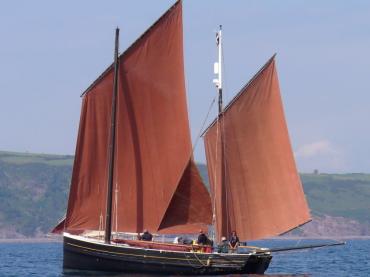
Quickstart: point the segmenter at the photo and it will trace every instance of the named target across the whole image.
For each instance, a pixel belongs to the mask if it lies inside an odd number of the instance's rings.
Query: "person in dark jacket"
[[[197,241],[197,244],[202,245],[207,245],[209,240],[207,236],[203,231],[204,230],[200,230]]]
[[[229,245],[233,253],[236,250],[239,245],[239,239],[236,233],[236,231],[232,231],[232,233],[229,240]]]
[[[147,241],[152,241],[153,236],[152,235],[146,228],[143,233],[140,237],[140,240]]]

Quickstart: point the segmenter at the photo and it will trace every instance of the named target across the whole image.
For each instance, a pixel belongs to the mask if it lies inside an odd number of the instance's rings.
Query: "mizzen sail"
[[[229,235],[232,230],[236,230],[241,240],[251,240],[269,237],[284,233],[310,220],[310,216],[300,180],[295,164],[284,115],[274,57],[273,56],[252,80],[251,80],[225,109],[218,119],[207,130],[204,137],[209,176],[216,219],[216,229],[218,237]]]
[[[153,232],[175,230],[182,233],[193,232],[211,222],[211,200],[193,161],[185,91],[183,52],[182,4],[179,0],[145,33],[119,57],[119,69],[116,134],[112,227],[112,231],[140,232],[145,228]],[[108,147],[111,113],[113,70],[112,65],[96,80],[84,94],[77,145],[67,212],[64,228],[69,231],[104,229],[104,224],[107,188]]]

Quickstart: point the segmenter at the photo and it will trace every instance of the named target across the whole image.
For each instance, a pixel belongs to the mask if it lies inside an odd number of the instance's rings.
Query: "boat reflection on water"
[[[126,277],[130,276],[141,277],[145,277],[162,276],[164,275],[142,274],[132,274],[116,273],[108,272],[88,271],[68,270],[64,270],[63,275],[60,277],[86,277],[90,276],[105,277],[103,276],[112,277]],[[313,276],[310,274],[298,274],[300,275],[292,274],[266,274],[262,275],[258,274],[232,274],[226,276],[231,277],[257,277],[261,276],[272,277],[304,277]],[[179,276],[177,275],[166,275],[169,276]],[[215,275],[206,275],[209,276],[217,276]],[[192,277],[192,275],[188,276]]]

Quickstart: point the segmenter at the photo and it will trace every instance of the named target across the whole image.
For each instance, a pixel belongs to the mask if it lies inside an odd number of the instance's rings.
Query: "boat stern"
[[[264,274],[268,267],[272,258],[272,255],[268,252],[263,252],[265,253],[260,253],[252,254],[248,259],[245,264],[243,272],[247,273],[248,274]]]

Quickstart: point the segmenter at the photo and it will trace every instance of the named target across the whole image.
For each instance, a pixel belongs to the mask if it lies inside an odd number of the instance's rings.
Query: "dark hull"
[[[63,265],[64,269],[71,269],[97,271],[135,273],[158,274],[185,275],[195,275],[243,273],[248,273],[263,274],[267,268],[271,259],[271,255],[267,254],[214,254],[169,251],[138,248],[104,244],[86,241],[64,236],[64,254]]]

